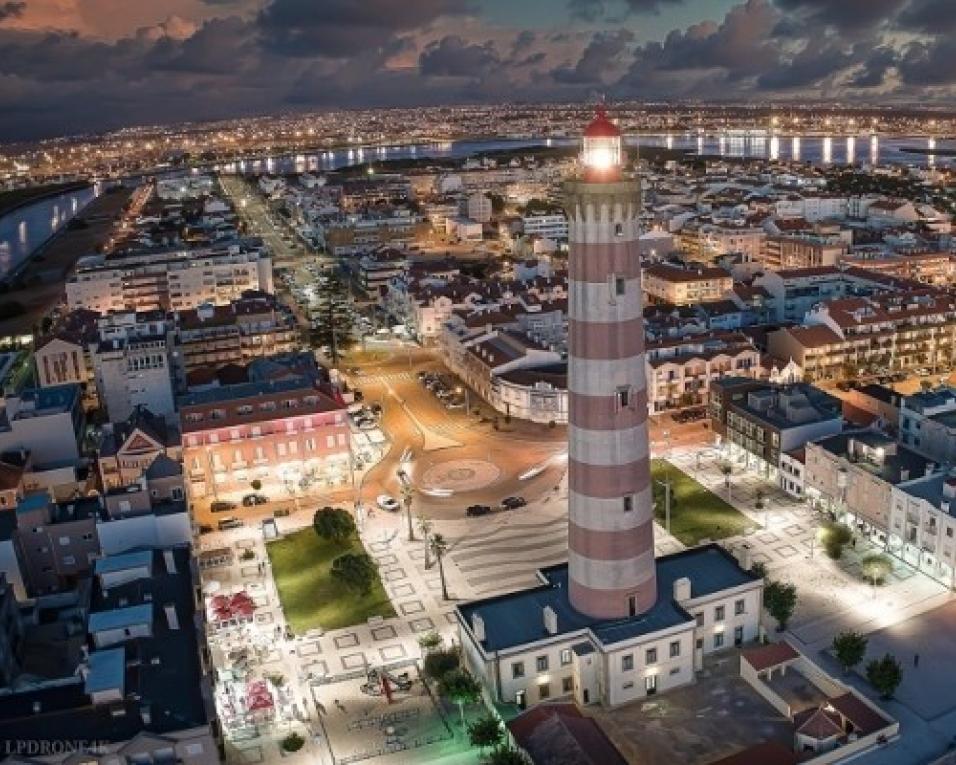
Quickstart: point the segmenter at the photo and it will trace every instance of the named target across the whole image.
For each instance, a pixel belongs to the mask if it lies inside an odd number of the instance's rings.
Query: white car
[[[398,501],[389,495],[378,495],[376,502],[377,506],[383,510],[391,512],[396,512],[400,509],[400,505]]]

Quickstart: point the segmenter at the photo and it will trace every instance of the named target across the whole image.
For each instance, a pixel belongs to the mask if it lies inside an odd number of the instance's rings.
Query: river
[[[86,188],[44,198],[18,208],[0,218],[0,278],[4,277],[21,263],[56,232],[83,209],[99,193],[99,188],[91,186]]]

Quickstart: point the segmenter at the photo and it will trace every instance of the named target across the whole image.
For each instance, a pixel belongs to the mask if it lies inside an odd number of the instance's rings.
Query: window
[[[512,671],[512,678],[515,679],[519,678],[523,678],[525,674],[524,666],[524,662],[514,662],[511,667]]]
[[[538,686],[539,699],[546,699],[550,697],[550,685],[547,683],[543,683]]]
[[[719,622],[725,620],[725,606],[719,606],[715,608],[715,621]]]
[[[560,662],[562,666],[570,665],[572,661],[572,653],[570,649],[563,649],[560,653]]]
[[[75,565],[76,561],[75,557],[71,555],[63,557],[62,561],[64,565]]]
[[[615,292],[617,296],[621,296],[625,295],[626,289],[626,284],[625,279],[620,277],[615,277]]]
[[[703,612],[695,613],[696,623],[696,627],[700,627],[704,626],[704,616]]]
[[[634,666],[634,659],[632,654],[629,654],[622,656],[622,671],[629,671],[633,670]]]
[[[947,527],[946,530],[946,536],[950,538],[952,538],[954,533],[952,527]]]
[[[620,223],[616,223],[614,230],[615,236],[622,237],[624,233],[623,229],[623,225]]]
[[[573,679],[570,677],[566,677],[562,679],[562,693],[571,693],[573,689]]]
[[[735,601],[734,610],[735,615],[740,615],[745,613],[745,599],[739,599]]]
[[[680,641],[672,641],[669,646],[669,654],[671,658],[675,658],[680,656]]]
[[[657,648],[652,648],[647,650],[645,656],[645,664],[650,665],[657,663]]]
[[[633,497],[629,495],[624,497],[623,498],[623,512],[631,512],[633,509]]]
[[[622,386],[617,389],[616,394],[616,401],[618,409],[628,408],[630,406],[631,398],[631,391],[630,386]]]
[[[734,645],[738,646],[742,645],[743,641],[743,626],[736,626],[734,632]]]
[[[713,644],[715,649],[722,647],[724,643],[724,637],[723,633],[715,633],[713,640]]]
[[[547,672],[549,664],[547,656],[540,656],[536,658],[536,671],[540,673],[541,672]]]

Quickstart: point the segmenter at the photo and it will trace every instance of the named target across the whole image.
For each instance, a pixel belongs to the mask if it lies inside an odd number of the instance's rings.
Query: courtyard
[[[653,459],[651,469],[652,480],[654,484],[655,516],[658,522],[666,528],[665,490],[662,484],[669,481],[671,489],[670,533],[687,546],[695,546],[705,540],[714,541],[743,534],[756,525],[734,507],[669,461],[661,459]]]
[[[312,629],[331,630],[366,622],[370,617],[379,616],[386,618],[394,616],[395,612],[380,580],[376,579],[369,593],[363,596],[348,590],[332,578],[330,571],[333,560],[344,553],[365,553],[361,541],[356,538],[342,545],[319,538],[310,526],[266,545],[275,583],[286,620],[296,634],[302,634]]]

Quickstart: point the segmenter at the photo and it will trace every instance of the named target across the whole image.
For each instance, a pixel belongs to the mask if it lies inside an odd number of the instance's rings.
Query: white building
[[[521,217],[524,236],[536,236],[560,242],[568,242],[568,219],[563,213],[525,216]]]
[[[952,589],[956,588],[956,478],[951,472],[923,476],[892,486],[889,529],[887,547],[889,551],[909,564]]]
[[[467,202],[467,217],[477,222],[482,224],[490,222],[492,215],[492,205],[491,200],[485,193],[476,193],[468,197]]]
[[[84,308],[103,314],[113,311],[181,310],[194,308],[203,303],[223,305],[238,299],[247,289],[273,293],[272,261],[258,240],[244,240],[200,248],[179,248],[167,250],[151,250],[109,257],[99,255],[83,258],[77,263],[76,272],[65,284],[69,311]]]
[[[658,595],[652,610],[635,619],[593,619],[571,608],[568,598],[568,565],[562,564],[538,571],[540,586],[456,607],[464,660],[470,671],[482,681],[495,701],[526,706],[556,698],[571,698],[580,705],[600,704],[611,708],[691,683],[705,655],[753,641],[758,637],[763,579],[742,569],[732,555],[716,544],[691,549],[656,559]]]
[[[126,420],[137,406],[143,406],[158,417],[169,417],[175,413],[175,409],[166,321],[161,315],[125,313],[109,315],[100,320],[101,341],[92,354],[95,381],[100,400],[105,406],[111,423]]]

